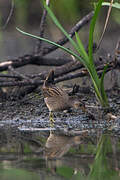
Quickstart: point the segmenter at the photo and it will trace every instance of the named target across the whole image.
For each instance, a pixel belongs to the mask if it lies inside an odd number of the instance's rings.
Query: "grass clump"
[[[77,32],[75,34],[76,37],[76,41],[74,41],[64,29],[59,22],[51,10],[46,4],[43,0],[44,6],[47,9],[48,13],[53,21],[56,25],[63,33],[69,40],[76,52],[76,53],[67,48],[66,48],[47,39],[36,36],[23,31],[18,28],[16,29],[19,31],[24,34],[44,41],[57,46],[58,47],[62,49],[71,55],[72,55],[84,65],[88,71],[92,80],[95,93],[102,107],[107,107],[109,106],[107,97],[106,93],[104,89],[104,78],[107,67],[107,65],[105,65],[103,72],[100,78],[99,76],[98,76],[94,62],[93,55],[93,38],[95,27],[96,22],[101,8],[102,6],[103,0],[99,0],[97,4],[96,5],[93,18],[92,19],[90,26],[89,40],[88,53],[86,51],[81,41]]]

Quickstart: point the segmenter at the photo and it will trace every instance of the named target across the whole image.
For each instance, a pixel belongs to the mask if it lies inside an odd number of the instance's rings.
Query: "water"
[[[13,157],[12,155],[4,155],[4,160],[1,161],[1,163],[0,167],[2,171],[0,173],[0,179],[4,180],[4,179],[8,180],[25,179],[44,179],[68,179],[73,177],[79,171],[83,173],[83,174],[88,173],[89,168],[88,165],[88,158],[87,160],[83,158],[79,157],[74,158],[74,159],[70,157],[65,157],[61,159],[57,160],[49,160],[47,161],[41,157],[36,155],[30,154],[32,155],[22,156],[17,156],[17,155]]]
[[[7,121],[0,123],[5,125],[0,127],[0,180],[17,180],[21,179],[25,180],[27,179],[31,180],[44,179],[52,180],[56,179],[60,180],[65,179],[96,179],[115,179],[115,180],[119,179],[119,167],[120,169],[119,160],[119,138],[114,136],[107,135],[103,135],[101,139],[97,136],[88,135],[88,131],[81,131],[81,134],[77,132],[77,135],[70,135],[70,130],[68,136],[66,130],[65,133],[56,132],[54,127],[51,131],[51,127],[45,128],[27,128],[20,126],[16,126],[14,122],[10,121],[8,124]],[[97,156],[95,156],[96,145],[98,143]],[[26,123],[29,124],[29,122]]]

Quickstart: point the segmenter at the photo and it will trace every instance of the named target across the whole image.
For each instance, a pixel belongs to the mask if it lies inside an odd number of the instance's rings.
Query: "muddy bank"
[[[103,129],[103,130],[112,125],[113,121],[119,120],[120,114],[120,101],[118,95],[118,93],[119,89],[115,91],[109,91],[108,94],[110,104],[110,108],[109,110],[105,110],[101,109],[99,105],[97,104],[96,99],[93,93],[89,94],[82,94],[78,93],[78,98],[82,99],[86,106],[86,112],[84,112],[80,109],[81,110],[77,110],[71,109],[71,111],[69,112],[55,112],[54,114],[54,118],[55,122],[54,125],[54,129],[81,130],[90,130],[90,129],[94,130],[98,128],[99,129]],[[1,128],[10,127],[15,127],[20,129],[20,130],[24,129],[29,130],[29,128],[48,128],[50,127],[49,118],[49,112],[44,102],[44,100],[41,92],[36,91],[36,92],[30,94],[25,96],[23,99],[19,100],[1,100],[0,107],[0,126]]]

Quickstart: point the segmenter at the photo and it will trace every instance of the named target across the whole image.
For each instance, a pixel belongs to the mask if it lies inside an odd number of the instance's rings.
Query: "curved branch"
[[[70,37],[72,37],[76,34],[74,33],[77,32],[85,25],[92,19],[94,12],[93,10],[92,12],[91,12],[80,20],[70,31],[69,34]],[[43,50],[43,55],[45,55],[54,51],[59,47],[56,46],[48,46],[50,47],[45,47]],[[56,42],[56,43],[60,45],[64,45],[65,44],[69,41],[68,38],[65,37],[63,38]]]

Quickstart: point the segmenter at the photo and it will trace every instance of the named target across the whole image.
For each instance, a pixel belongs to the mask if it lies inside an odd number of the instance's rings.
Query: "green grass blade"
[[[104,101],[104,104],[105,102],[108,107],[108,101],[104,88],[104,79],[106,71],[108,67],[108,63],[104,68],[100,81],[100,85],[101,95],[103,97]]]
[[[101,80],[97,79],[99,77],[96,77],[96,73],[94,76],[94,74],[91,68],[90,67],[89,73],[93,83],[94,87],[95,93],[101,105],[104,106],[103,100],[101,96],[100,89],[99,91],[99,86],[100,82],[99,81]]]
[[[78,42],[78,45],[75,43],[69,35],[60,24],[53,13],[48,6],[44,3],[44,7],[47,9],[48,13],[52,19],[53,21],[56,25],[64,34],[69,40],[73,46],[77,51],[80,55],[81,56],[84,58],[82,62],[88,70],[90,73],[95,89],[95,91],[97,95],[100,102],[102,102],[102,98],[100,93],[99,90],[99,79],[96,71],[95,68],[93,61],[92,55],[92,51],[90,51],[90,57],[92,60],[88,62],[88,56],[84,49],[83,45],[81,45],[82,43],[80,41],[78,36],[76,34],[76,38]],[[100,1],[102,3],[98,3],[94,17],[94,20],[91,27],[92,27],[91,36],[92,38],[91,37],[90,41],[91,39],[89,47],[92,47],[89,49],[92,49],[93,42],[93,34],[96,21],[97,17],[98,14],[101,6],[100,5],[103,3]],[[99,9],[98,7],[99,6]]]
[[[104,97],[102,97],[101,90],[100,81],[96,71],[95,66],[93,60],[93,38],[95,27],[96,21],[99,14],[99,12],[101,8],[103,0],[99,0],[99,2],[97,3],[93,18],[92,19],[90,27],[89,40],[88,54],[89,58],[90,68],[91,73],[90,71],[91,76],[94,86],[95,91],[98,98],[102,106],[104,106]],[[105,92],[104,90],[104,94],[105,96]]]
[[[65,30],[59,22],[52,11],[51,10],[46,4],[43,0],[44,7],[46,8],[46,9],[49,15],[55,24],[61,31],[61,33],[62,31],[64,35],[68,38],[70,42],[73,46],[75,49],[76,50],[78,51],[76,52],[79,52],[79,48],[77,44],[75,42]]]
[[[42,38],[38,36],[30,34],[21,30],[22,29],[16,28],[17,30],[23,34],[31,37],[34,38],[42,40],[48,43],[56,46],[60,48],[68,53],[72,55],[76,58],[83,63],[84,61],[82,58],[69,49],[65,48],[65,47],[58,44],[54,42],[44,38]]]
[[[69,40],[72,45],[79,54],[80,55],[78,55],[69,49],[54,42],[44,38],[30,34],[21,30],[18,28],[16,28],[18,31],[25,35],[30,36],[30,37],[39,39],[48,43],[56,46],[60,48],[68,53],[72,55],[82,63],[87,69],[90,75],[94,86],[95,92],[102,106],[106,106],[107,98],[104,89],[104,82],[103,84],[105,72],[107,70],[104,70],[102,75],[101,80],[99,78],[96,70],[95,65],[93,61],[93,37],[95,26],[96,21],[102,4],[103,0],[99,0],[99,1],[97,4],[95,12],[90,26],[89,44],[88,51],[89,49],[89,55],[87,54],[81,41],[77,33],[75,33],[76,38],[77,42],[77,44],[64,29],[59,22],[53,13],[43,0],[44,6],[48,12],[53,21],[56,25],[63,33]]]
[[[118,174],[118,173],[111,168],[108,160],[107,154],[112,151],[112,148],[111,137],[107,135],[103,134],[100,138],[100,140],[99,140],[96,152],[96,154],[93,164],[91,166],[90,173],[89,171],[88,178],[90,180],[109,180],[107,179],[111,180],[115,179],[115,180],[119,179]]]
[[[108,67],[108,64],[104,66],[104,68],[101,78],[100,82],[101,80],[101,84],[103,84],[105,74]]]
[[[81,41],[77,32],[75,32],[76,39],[79,47],[79,51],[81,55],[85,60],[86,61],[89,63],[89,58],[87,53],[86,52],[82,42]]]
[[[102,5],[103,0],[99,0],[99,2],[98,2],[95,10],[94,15],[91,22],[90,26],[89,41],[88,51],[90,63],[94,64],[93,63],[93,36],[95,28],[96,21],[100,10]]]

